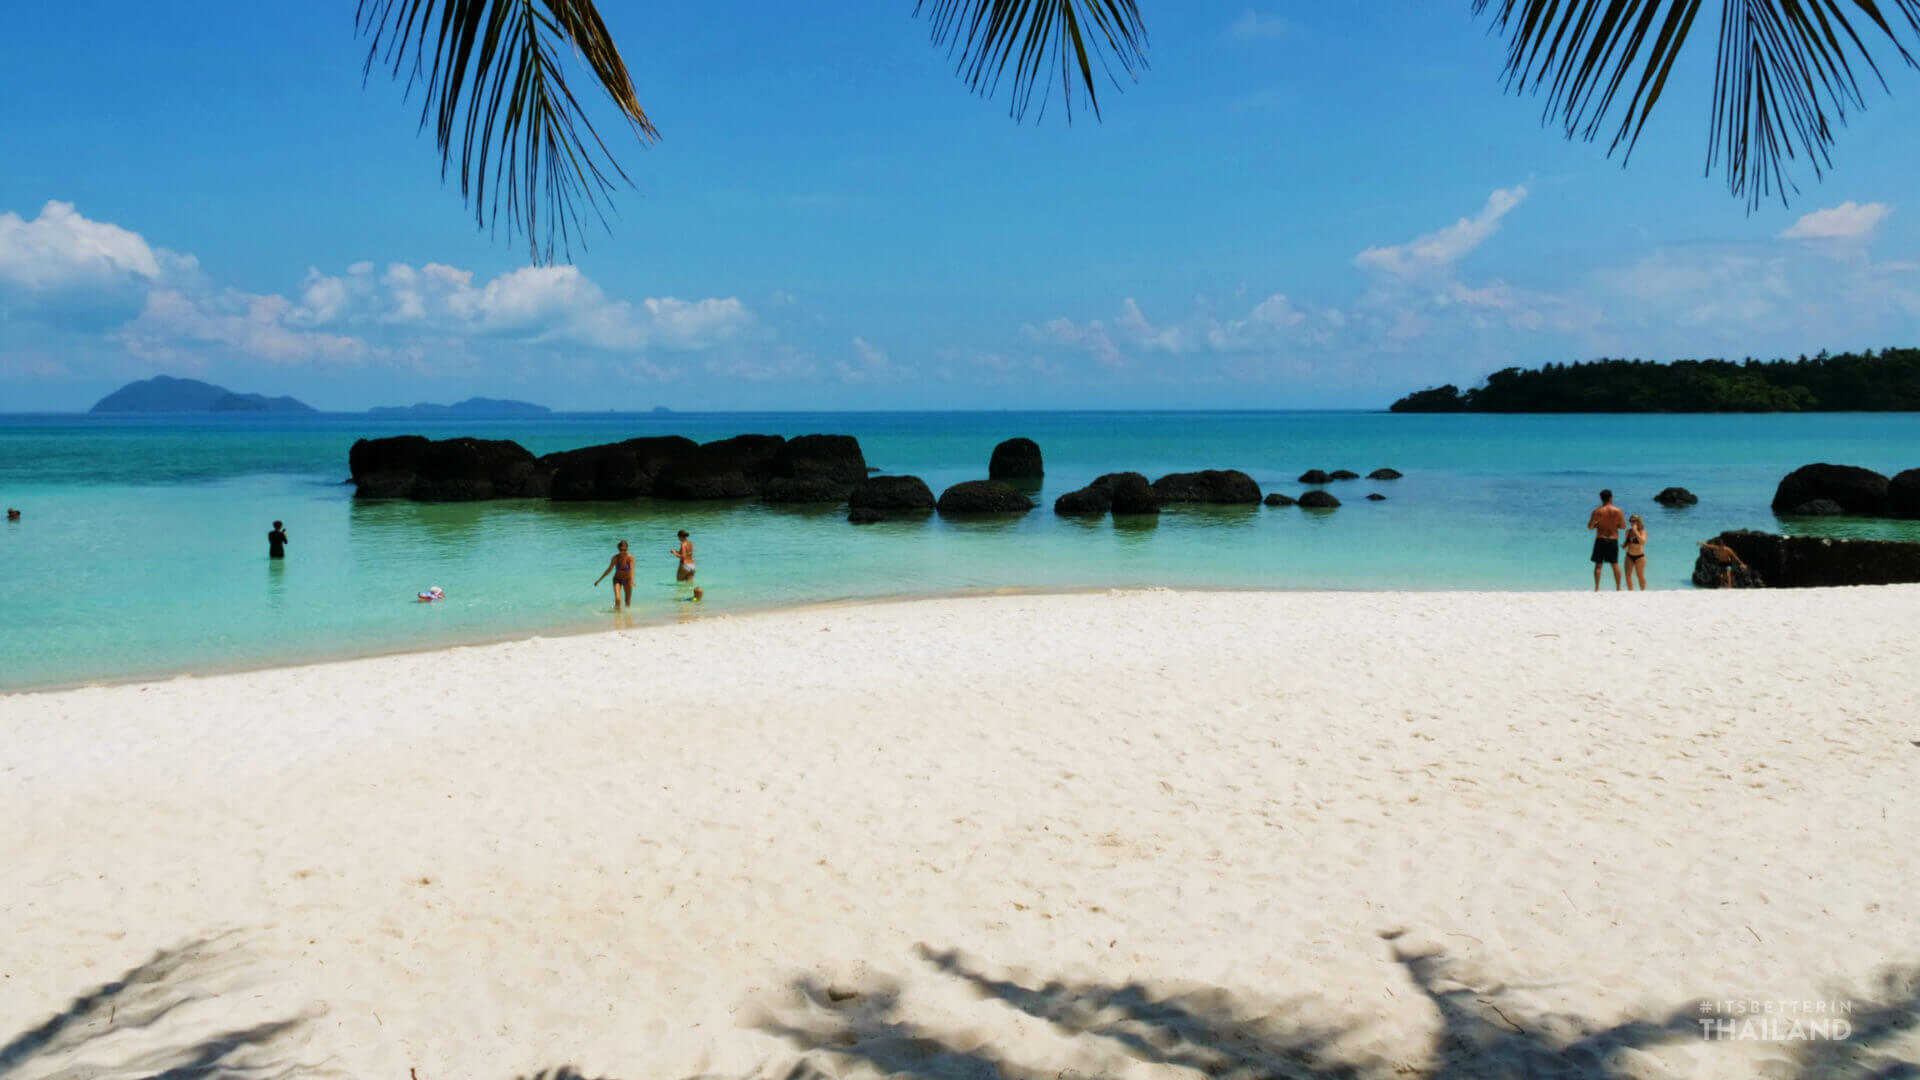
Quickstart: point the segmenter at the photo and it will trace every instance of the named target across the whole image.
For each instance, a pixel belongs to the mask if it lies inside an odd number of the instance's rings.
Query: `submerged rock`
[[[892,520],[878,510],[866,508],[855,508],[850,510],[847,519],[849,523],[857,525],[885,522]]]
[[[976,480],[958,483],[944,490],[937,503],[937,509],[942,514],[1024,513],[1033,509],[1033,501],[1025,494],[1004,481],[992,480]]]
[[[1062,495],[1055,502],[1055,513],[1063,515],[1099,515],[1109,511],[1121,515],[1156,514],[1160,511],[1159,497],[1144,475],[1136,472],[1106,473],[1085,487]]]
[[[1878,516],[1885,510],[1889,486],[1889,480],[1880,474],[1860,467],[1820,463],[1803,466],[1790,473],[1780,481],[1771,504],[1773,511],[1784,511],[1816,499],[1829,499],[1851,513]]]
[[[1383,494],[1376,492],[1374,493],[1370,493],[1365,497],[1370,501],[1385,501],[1387,497]]]
[[[1303,473],[1297,478],[1297,482],[1305,484],[1324,484],[1330,482],[1331,477],[1326,471],[1318,469],[1310,469]]]
[[[847,496],[850,509],[913,511],[932,511],[935,507],[936,501],[931,491],[921,479],[915,476],[872,476],[857,484]]]
[[[1321,490],[1314,490],[1303,493],[1297,501],[1299,506],[1306,509],[1331,509],[1338,508],[1341,504],[1340,500],[1328,492]]]
[[[1160,503],[1258,504],[1261,500],[1261,493],[1256,481],[1240,470],[1205,470],[1198,472],[1168,474],[1154,481],[1152,487]]]
[[[1385,467],[1374,470],[1366,478],[1374,480],[1392,480],[1402,478],[1403,474],[1397,470],[1389,467]]]
[[[829,478],[805,478],[775,477],[765,482],[761,494],[762,502],[775,505],[826,504],[844,502],[854,485]]]
[[[1350,470],[1341,469],[1333,471],[1327,475],[1331,481],[1342,481],[1359,479],[1359,474]]]
[[[1787,513],[1798,516],[1831,516],[1844,515],[1847,511],[1837,503],[1829,499],[1812,499],[1793,508]]]
[[[1006,440],[996,445],[992,452],[989,465],[989,478],[993,480],[1010,480],[1037,479],[1043,477],[1043,462],[1040,448],[1033,440],[1021,437]]]
[[[1661,505],[1669,507],[1688,506],[1697,504],[1699,500],[1693,493],[1682,487],[1673,486],[1665,488],[1654,497],[1653,501]]]
[[[1287,495],[1275,492],[1265,495],[1264,504],[1271,507],[1285,507],[1295,505],[1296,500]]]

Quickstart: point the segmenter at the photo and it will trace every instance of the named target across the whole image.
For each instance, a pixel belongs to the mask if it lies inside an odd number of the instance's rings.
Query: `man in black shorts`
[[[285,546],[288,539],[281,521],[275,520],[273,524],[273,528],[268,535],[270,559],[283,559],[285,555]]]
[[[1612,493],[1608,488],[1599,492],[1601,504],[1591,513],[1587,528],[1597,531],[1592,553],[1595,592],[1600,590],[1601,568],[1603,563],[1612,566],[1616,590],[1620,590],[1622,575],[1618,562],[1619,550],[1618,534],[1626,525],[1625,513],[1612,503]]]

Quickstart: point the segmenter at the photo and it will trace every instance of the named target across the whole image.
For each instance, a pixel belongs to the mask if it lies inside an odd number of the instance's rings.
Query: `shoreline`
[[[322,652],[295,658],[163,672],[134,672],[127,675],[25,684],[17,688],[0,687],[0,699],[92,688],[159,683],[328,665],[393,656],[407,656],[541,640],[557,640],[608,633],[627,632],[712,619],[751,618],[815,608],[832,609],[999,596],[1057,596],[1156,591],[1191,593],[1313,595],[1332,593],[1351,594],[1550,595],[1564,590],[1413,589],[1397,590],[1326,588],[1310,589],[1254,587],[1115,584],[1083,586],[1000,586],[847,596],[790,603],[775,603],[714,611],[673,610],[646,617],[635,617],[631,626],[591,626],[569,623],[533,630],[517,630],[405,647]],[[695,604],[674,600],[676,607],[693,608]],[[1699,590],[1674,588],[1660,592],[1691,592]],[[613,618],[609,608],[594,617]]]
[[[1920,585],[1846,590],[1658,593],[1630,600],[1577,593],[1303,593],[1140,590],[829,605],[635,630],[9,698],[0,837],[11,859],[0,905],[11,931],[0,1005],[22,1077],[183,1069],[211,1046],[264,1076],[316,1061],[366,1076],[689,1076],[847,1075],[1168,1077],[1187,1074],[1687,1076],[1815,1075],[1826,1053],[1867,1068],[1920,1059],[1920,1028],[1868,1024],[1882,1005],[1920,1016],[1920,900],[1911,887]],[[1718,1040],[1698,1027],[1702,1002],[1843,1001],[1863,1033],[1857,1041]],[[76,1037],[16,1040],[52,1016]]]

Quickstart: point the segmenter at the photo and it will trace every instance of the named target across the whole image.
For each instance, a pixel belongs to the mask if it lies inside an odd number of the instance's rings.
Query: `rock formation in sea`
[[[608,501],[632,499],[653,494],[656,477],[666,465],[697,450],[697,444],[681,435],[638,438],[548,454],[538,460],[551,471],[550,494],[555,501]]]
[[[1247,474],[1238,470],[1205,470],[1198,472],[1168,474],[1154,481],[1152,487],[1160,503],[1245,504],[1259,504],[1262,496],[1257,483]]]
[[[1055,513],[1065,515],[1087,514],[1098,515],[1110,512],[1122,515],[1157,514],[1161,510],[1159,497],[1144,475],[1136,472],[1103,474],[1085,487],[1062,495],[1055,502]]]
[[[1034,503],[1026,494],[1005,481],[995,480],[963,481],[947,488],[938,499],[937,508],[942,515],[973,514],[1024,513],[1033,509]]]
[[[1890,479],[1887,492],[1885,512],[1891,517],[1907,519],[1920,519],[1920,469],[1908,469],[1897,474]]]
[[[1920,542],[1828,538],[1808,536],[1783,536],[1746,529],[1721,533],[1712,541],[1730,548],[1770,587],[1792,588],[1920,583]],[[1705,587],[1722,587],[1721,564],[1702,549],[1694,573],[1695,584]]]
[[[1330,481],[1342,481],[1359,479],[1359,474],[1350,470],[1341,469],[1335,470],[1327,474]]]
[[[1340,500],[1330,493],[1323,490],[1311,490],[1302,494],[1297,501],[1299,506],[1305,509],[1337,509],[1341,504]]]
[[[1043,462],[1040,448],[1033,440],[1021,437],[1006,440],[996,445],[992,452],[989,465],[989,479],[1006,481],[1039,479],[1043,477]]]
[[[857,525],[871,524],[884,522],[892,520],[881,512],[877,510],[866,508],[855,508],[850,510],[847,519],[849,523]]]
[[[1829,499],[1820,498],[1802,503],[1788,511],[1775,511],[1791,516],[1838,516],[1846,514],[1846,510],[1837,503]]]
[[[1264,504],[1270,507],[1286,507],[1295,505],[1296,501],[1293,497],[1276,492],[1265,495]]]
[[[1664,489],[1654,496],[1653,501],[1663,506],[1669,507],[1690,506],[1699,503],[1698,497],[1683,487],[1671,486]]]
[[[359,498],[402,498],[420,501],[476,501],[500,498],[543,497],[549,493],[549,474],[527,450],[512,441],[463,438],[432,441],[420,436],[397,436],[388,438],[357,440],[350,449],[350,466]]]
[[[1850,513],[1877,516],[1885,511],[1890,481],[1879,473],[1860,467],[1820,463],[1802,466],[1780,480],[1771,504],[1772,510],[1791,512],[1795,507],[1816,499],[1829,499]]]
[[[1375,492],[1374,493],[1370,493],[1365,497],[1370,501],[1385,501],[1388,497],[1381,493]]]
[[[1403,478],[1403,474],[1397,470],[1390,467],[1383,467],[1370,472],[1366,478],[1374,480],[1391,480]]]
[[[854,510],[901,511],[933,511],[937,502],[928,486],[917,476],[902,476],[884,475],[868,477],[854,487],[848,497],[848,506]]]
[[[1330,474],[1323,470],[1317,469],[1310,469],[1303,473],[1297,478],[1297,482],[1305,484],[1325,484],[1331,481]]]

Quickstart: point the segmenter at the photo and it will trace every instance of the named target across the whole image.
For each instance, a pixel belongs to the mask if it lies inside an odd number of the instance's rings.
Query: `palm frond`
[[[409,96],[416,83],[425,83],[421,127],[433,126],[445,179],[458,151],[461,192],[481,226],[499,227],[504,207],[508,240],[520,231],[535,262],[553,261],[556,245],[567,259],[582,230],[583,208],[605,224],[604,200],[609,200],[615,181],[629,182],[568,85],[558,54],[563,44],[574,49],[642,142],[653,142],[659,135],[640,106],[629,74],[592,0],[359,0],[355,29],[371,41],[363,75],[370,75],[376,64],[389,67],[397,80],[404,72]]]
[[[1706,169],[1722,169],[1730,191],[1746,199],[1751,210],[1766,198],[1798,190],[1789,172],[1790,163],[1804,156],[1818,180],[1830,166],[1835,124],[1844,124],[1849,110],[1865,108],[1856,65],[1886,86],[1867,42],[1886,47],[1912,67],[1914,60],[1901,39],[1904,33],[1920,37],[1920,0],[1721,0],[1721,27]],[[1632,85],[1607,150],[1630,158],[1703,5],[1703,0],[1473,0],[1476,15],[1497,6],[1493,27],[1509,41],[1505,74],[1510,91],[1545,94],[1545,122],[1558,122],[1569,138],[1596,139],[1607,126],[1625,86]]]
[[[1095,63],[1112,84],[1122,86],[1115,70],[1134,80],[1146,67],[1147,34],[1133,0],[916,0],[915,15],[926,14],[931,24],[933,41],[955,58],[956,69],[972,91],[991,98],[1011,65],[1009,114],[1023,120],[1038,91],[1041,115],[1051,92],[1044,88],[1056,69],[1070,122],[1076,84],[1085,91],[1087,105],[1099,116]]]

